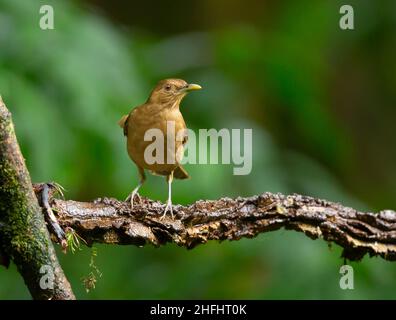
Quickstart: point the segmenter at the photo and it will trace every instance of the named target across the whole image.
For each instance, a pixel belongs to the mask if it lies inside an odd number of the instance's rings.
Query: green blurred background
[[[395,134],[396,100],[396,1],[347,0],[355,8],[355,31],[342,31],[339,27],[339,8],[346,1],[264,1],[260,0],[140,1],[72,1],[0,0],[0,93],[13,114],[18,138],[34,182],[56,181],[67,189],[66,198],[87,201],[104,196],[124,198],[137,183],[137,173],[126,152],[124,139],[116,121],[134,106],[144,102],[155,83],[162,78],[179,77],[202,85],[205,90],[188,96],[181,107],[189,128],[253,128],[253,172],[247,176],[232,176],[232,165],[186,165],[192,180],[174,182],[173,203],[187,204],[202,198],[246,196],[266,192],[300,193],[324,198],[365,210],[396,208],[396,138]],[[313,241],[297,232],[280,230],[248,240],[207,244],[190,251],[169,244],[163,248],[97,245],[96,265],[102,273],[94,289],[87,294],[81,281],[90,271],[91,249],[85,247],[74,254],[58,254],[78,299],[208,298],[297,299],[389,299],[396,298],[396,264],[366,256],[361,263],[351,263],[355,271],[355,290],[339,289],[340,248],[319,240]],[[29,294],[15,267],[0,268],[0,299],[30,299]],[[141,193],[154,199],[166,200],[166,184],[162,178],[150,176]],[[51,4],[55,11],[55,30],[42,31],[39,27],[40,5]]]

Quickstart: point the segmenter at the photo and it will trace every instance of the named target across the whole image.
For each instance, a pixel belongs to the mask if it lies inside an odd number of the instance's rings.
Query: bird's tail
[[[179,179],[189,179],[190,177],[186,170],[180,165],[174,170],[173,174],[174,178]]]

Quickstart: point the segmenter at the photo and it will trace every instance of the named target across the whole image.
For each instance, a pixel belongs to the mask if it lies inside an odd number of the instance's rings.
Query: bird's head
[[[185,81],[181,79],[165,79],[160,81],[159,81],[153,91],[152,91],[148,101],[151,103],[161,104],[167,107],[173,107],[178,106],[181,101],[185,96],[188,92],[201,89],[201,86],[196,84],[189,84]]]

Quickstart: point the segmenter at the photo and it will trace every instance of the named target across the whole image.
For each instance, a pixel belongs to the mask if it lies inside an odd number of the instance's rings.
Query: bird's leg
[[[133,210],[134,200],[135,196],[137,196],[140,202],[140,196],[138,193],[138,191],[143,184],[145,182],[146,178],[144,171],[144,169],[140,167],[138,167],[139,177],[139,183],[136,188],[132,191],[126,199],[125,201],[130,201],[131,207]]]
[[[171,214],[172,219],[174,218],[172,205],[171,194],[171,187],[173,179],[173,170],[170,175],[167,176],[168,188],[168,198],[164,212],[160,219],[163,219],[168,211],[169,210]]]
[[[129,194],[125,201],[129,201],[132,209],[134,204],[134,200],[135,196],[137,197],[140,202],[140,196],[138,192],[139,188],[143,185],[142,184],[140,181],[139,183],[135,189]]]

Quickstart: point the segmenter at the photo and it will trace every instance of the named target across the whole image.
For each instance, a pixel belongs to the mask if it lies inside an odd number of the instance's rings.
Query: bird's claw
[[[174,219],[174,217],[172,203],[170,200],[168,200],[166,205],[165,208],[163,215],[160,218],[161,221],[164,217],[165,218],[167,212],[169,211],[171,214],[172,219]]]
[[[130,203],[131,209],[133,209],[134,205],[134,199],[136,196],[139,202],[141,201],[141,197],[138,192],[139,191],[135,190],[130,194],[129,194],[125,201],[129,201]]]

